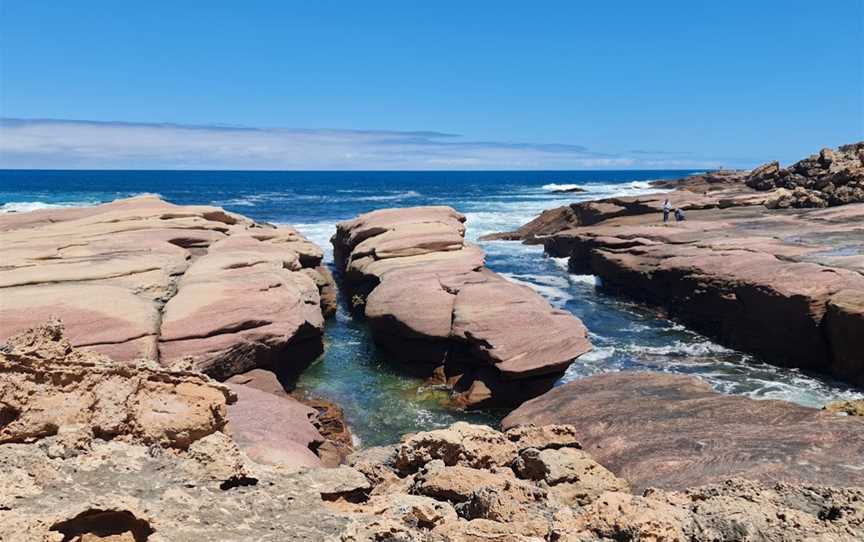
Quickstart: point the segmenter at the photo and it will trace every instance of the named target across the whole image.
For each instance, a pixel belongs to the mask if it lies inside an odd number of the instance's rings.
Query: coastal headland
[[[177,206],[150,195],[95,206],[0,215],[0,462],[9,482],[0,489],[0,540],[141,541],[243,540],[604,542],[614,540],[861,540],[864,536],[864,421],[854,400],[824,410],[719,393],[695,377],[651,372],[609,372],[554,386],[570,365],[583,363],[592,347],[587,327],[571,312],[554,307],[537,292],[487,268],[483,249],[465,239],[466,216],[445,205],[376,210],[339,223],[333,236],[335,281],[324,260],[324,251],[292,227],[267,225],[213,206]],[[759,354],[758,359],[864,385],[864,143],[821,152],[787,168],[772,163],[750,172],[722,171],[655,183],[653,194],[576,203],[548,211],[519,229],[493,237],[543,244],[548,254],[568,257],[571,271],[600,276],[603,288],[660,308],[668,315],[732,347]],[[339,406],[322,397],[298,397],[293,384],[325,348],[324,329],[341,301],[397,369],[448,390],[451,408],[509,411],[500,428],[462,422],[395,437],[391,445],[357,448]],[[685,221],[662,222],[665,200],[685,213]]]

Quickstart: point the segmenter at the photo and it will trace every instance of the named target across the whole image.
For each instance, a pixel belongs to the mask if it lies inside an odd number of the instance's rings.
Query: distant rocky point
[[[496,234],[493,238],[520,239],[529,243],[543,243],[547,254],[568,258],[571,271],[599,275],[605,288],[663,308],[667,313],[724,344],[761,355],[765,361],[827,374],[860,387],[864,381],[864,203],[845,203],[846,199],[823,197],[815,209],[792,209],[810,202],[776,202],[789,188],[774,188],[780,183],[799,183],[811,192],[845,186],[843,193],[856,193],[864,167],[864,142],[817,154],[782,171],[765,165],[748,174],[722,172],[688,177],[662,186],[678,188],[673,192],[587,201],[549,210],[512,233]],[[662,207],[667,198],[673,207],[685,210],[686,221],[662,223]]]

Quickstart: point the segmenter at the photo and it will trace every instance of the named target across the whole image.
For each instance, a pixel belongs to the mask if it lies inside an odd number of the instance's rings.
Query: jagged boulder
[[[821,150],[819,154],[813,155],[786,168],[782,168],[776,161],[757,167],[745,179],[746,185],[760,191],[776,190],[775,195],[767,200],[766,205],[770,208],[815,208],[846,204],[864,201],[864,141],[853,144],[842,146],[835,150],[826,148]]]

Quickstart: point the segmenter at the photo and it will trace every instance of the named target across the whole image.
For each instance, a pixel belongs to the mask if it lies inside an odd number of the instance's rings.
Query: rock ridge
[[[591,348],[584,325],[568,312],[555,309],[531,289],[511,282],[485,268],[483,250],[465,240],[465,217],[449,207],[417,207],[374,211],[338,225],[332,241],[341,279],[357,311],[365,316],[376,342],[407,368],[454,389],[456,403],[471,407],[511,406],[548,389],[573,361]]]

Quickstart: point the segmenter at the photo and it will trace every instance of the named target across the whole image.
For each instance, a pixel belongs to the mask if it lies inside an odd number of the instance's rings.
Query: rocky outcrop
[[[590,349],[586,331],[580,321],[567,312],[554,309],[540,296],[528,288],[508,281],[484,268],[484,254],[480,248],[464,240],[464,217],[449,207],[420,207],[376,211],[339,224],[333,241],[336,260],[356,308],[365,314],[375,339],[398,362],[424,376],[436,375],[440,382],[455,388],[457,402],[469,406],[512,405],[547,390],[575,359]]]
[[[775,190],[767,205],[771,208],[798,208],[815,207],[820,208],[864,201],[864,141],[853,144],[842,146],[835,150],[823,148],[818,155],[813,155],[786,168],[782,168],[776,161],[765,164],[753,170],[745,179],[747,185],[757,190],[764,191]]]
[[[573,203],[569,205],[543,211],[538,217],[511,232],[495,233],[483,236],[480,240],[519,240],[529,244],[543,243],[550,236],[571,228],[594,225],[613,218],[647,216],[656,217],[661,216],[665,200],[669,199],[674,208],[679,208],[687,213],[691,211],[757,205],[763,205],[770,196],[746,187],[743,183],[744,174],[738,172],[717,172],[671,181],[656,181],[652,184],[657,188],[676,188],[675,192],[654,193],[637,196],[616,197]]]
[[[0,350],[0,443],[31,443],[67,430],[87,439],[97,438],[187,450],[195,442],[214,433],[225,431],[228,422],[227,405],[237,399],[229,389],[198,373],[169,371],[142,362],[118,364],[101,354],[76,350],[63,337],[63,325],[55,321],[10,338]]]
[[[693,377],[660,373],[625,372],[594,376],[564,384],[516,409],[501,424],[506,428],[527,424],[567,424],[572,426],[586,452],[637,489],[656,487],[680,490],[692,486],[720,482],[733,476],[770,483],[777,481],[842,486],[864,486],[864,419],[839,415],[782,401],[757,400],[714,392],[706,383]]]
[[[176,206],[149,195],[86,208],[49,210],[0,215],[0,249],[5,257],[0,272],[0,291],[4,310],[0,314],[0,341],[52,316],[62,318],[72,345],[108,355],[118,361],[144,359],[196,369],[221,379],[259,366],[278,365],[284,370],[299,370],[322,349],[323,314],[335,309],[332,280],[321,266],[322,251],[291,228],[263,225],[210,206]]]
[[[864,308],[860,294],[864,289],[864,204],[851,204],[840,208],[771,213],[758,206],[691,212],[686,222],[663,225],[653,216],[607,220],[593,227],[568,229],[545,240],[546,251],[556,256],[569,256],[572,271],[598,275],[606,288],[664,308],[672,316],[727,345],[763,356],[766,361],[829,374],[851,383],[864,384],[864,352],[860,338],[864,336]]]
[[[864,493],[861,489],[781,484],[765,485],[739,480],[678,492],[650,491],[639,497],[628,492],[628,484],[594,461],[576,441],[577,429],[564,425],[515,427],[504,433],[462,423],[444,429],[413,435],[396,445],[362,451],[351,458],[351,467],[297,470],[251,462],[224,431],[217,430],[192,441],[187,447],[173,448],[120,437],[109,440],[58,419],[59,431],[34,442],[0,442],[0,465],[6,482],[0,488],[0,539],[16,542],[36,540],[108,540],[130,542],[181,542],[203,540],[355,541],[388,540],[427,542],[574,540],[683,540],[704,541],[752,539],[775,541],[795,539],[858,540],[864,533]],[[57,390],[35,387],[31,395],[38,404]]]
[[[594,461],[571,437],[579,430],[571,426],[516,426],[504,433],[462,423],[443,429],[414,435],[395,446],[373,450],[355,458],[355,466],[374,480],[368,499],[351,503],[337,500],[330,507],[349,514],[352,520],[340,540],[464,541],[537,541],[679,540],[704,541],[762,540],[857,540],[864,532],[864,491],[859,488],[843,489],[772,481],[766,485],[740,478],[674,492],[652,489],[640,496],[630,493],[627,483]]]

